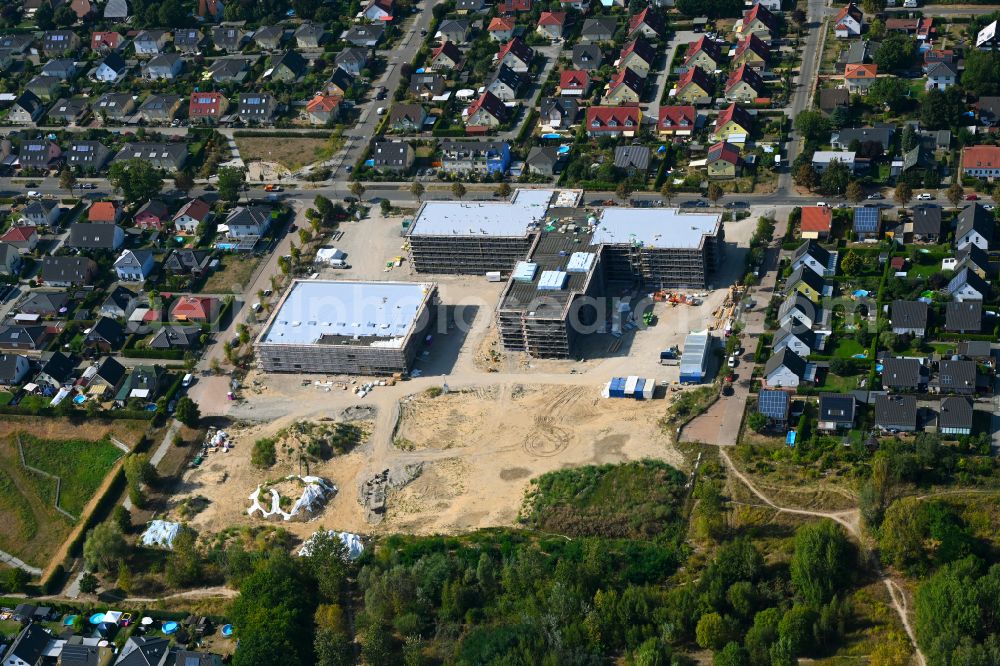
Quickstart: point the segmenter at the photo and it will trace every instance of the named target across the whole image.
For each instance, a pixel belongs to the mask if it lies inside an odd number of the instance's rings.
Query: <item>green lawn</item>
[[[0,405],[7,405],[13,397],[12,393],[5,391],[0,391]]]
[[[861,376],[843,377],[828,372],[821,383],[817,385],[818,389],[824,392],[848,392],[858,388],[858,381]]]
[[[853,338],[844,336],[838,336],[834,338],[834,345],[831,350],[830,346],[823,352],[829,355],[840,358],[851,358],[858,354],[862,354],[866,353],[866,349]]]
[[[78,517],[116,461],[122,456],[123,452],[106,439],[94,441],[80,439],[66,440],[43,440],[22,434],[21,439],[26,462],[30,465],[61,478],[61,488],[60,507]]]

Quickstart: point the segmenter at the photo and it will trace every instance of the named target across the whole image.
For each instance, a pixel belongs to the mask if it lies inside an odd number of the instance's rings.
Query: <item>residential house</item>
[[[275,81],[290,83],[298,80],[308,72],[308,65],[303,57],[295,51],[290,50],[271,58],[269,70],[265,72],[265,76]],[[344,71],[339,69],[335,71]]]
[[[741,144],[746,142],[753,128],[753,122],[749,113],[742,107],[733,103],[718,116],[711,138],[716,141],[730,141]]]
[[[0,35],[0,51],[4,51],[16,56],[22,56],[27,55],[31,48],[34,41],[34,35],[28,31],[28,33]]]
[[[832,209],[827,206],[802,206],[801,211],[800,234],[803,239],[809,239],[816,240],[829,238],[832,227]]]
[[[134,215],[134,221],[137,227],[144,229],[149,229],[162,230],[170,218],[167,205],[163,201],[156,199],[151,199],[141,206]]]
[[[600,16],[592,18],[585,19],[581,31],[581,41],[587,43],[604,42],[608,42],[612,41],[618,28],[617,19],[612,16]]]
[[[258,239],[264,235],[270,227],[272,218],[272,212],[270,206],[254,205],[240,206],[231,211],[226,217],[225,224],[229,227],[228,238],[242,240],[253,240]]]
[[[151,275],[155,267],[155,260],[151,250],[125,250],[114,263],[114,269],[119,280],[130,282],[143,282]]]
[[[457,43],[466,43],[470,35],[470,21],[466,19],[443,19],[439,25],[435,37],[444,41],[449,41]]]
[[[685,68],[699,67],[707,72],[712,72],[718,70],[723,63],[723,56],[719,44],[705,35],[702,35],[697,41],[691,42],[688,46],[683,64]]]
[[[675,88],[675,99],[681,101],[689,103],[697,103],[712,97],[713,85],[707,74],[700,68],[694,67],[681,74]]]
[[[165,666],[169,655],[170,642],[163,638],[155,638],[137,637],[131,636],[126,642],[118,656],[115,666]],[[145,397],[154,397],[150,395]]]
[[[649,169],[650,157],[650,149],[645,146],[632,146],[619,146],[615,147],[614,166],[619,169],[622,169],[630,175],[644,177]]]
[[[61,214],[61,209],[56,201],[50,200],[38,200],[27,204],[21,212],[21,223],[37,227],[47,228],[52,227],[56,224]]]
[[[305,22],[295,30],[293,35],[298,47],[304,49],[319,49],[325,38],[325,31],[322,26],[313,23]],[[363,27],[361,26],[352,26],[355,27]]]
[[[767,90],[762,79],[758,73],[745,65],[741,65],[729,75],[724,90],[725,99],[733,102],[737,101],[748,103],[767,96]]]
[[[627,67],[623,67],[611,78],[606,87],[601,103],[605,105],[630,105],[639,103],[644,82],[643,78],[637,73]]]
[[[123,286],[117,285],[111,292],[103,303],[99,311],[99,316],[124,320],[130,315],[137,305],[137,293]]]
[[[925,89],[945,90],[958,82],[958,75],[957,66],[949,63],[942,62],[938,62],[931,65],[927,68],[926,75]]]
[[[328,125],[335,122],[339,114],[342,97],[333,95],[316,95],[306,104],[306,113],[311,123],[315,125]]]
[[[847,49],[843,51],[837,65],[844,66],[848,64],[863,64],[872,62],[874,51],[880,44],[866,39],[861,39],[850,42]]]
[[[964,148],[962,152],[961,163],[961,171],[963,176],[987,179],[991,180],[1000,176],[1000,146],[977,145]]]
[[[984,125],[992,126],[994,127],[1000,125],[1000,96],[983,96],[978,99],[974,106],[977,110],[979,122]]]
[[[214,319],[218,309],[218,301],[211,297],[185,295],[177,299],[171,310],[171,321],[178,321],[208,323]]]
[[[461,65],[464,61],[463,55],[460,49],[451,41],[445,41],[431,51],[430,65],[435,69],[442,70],[449,70],[460,69]]]
[[[824,393],[819,397],[818,430],[825,431],[849,430],[855,427],[857,402],[854,396],[850,394]]]
[[[657,130],[661,136],[691,136],[697,125],[697,113],[694,106],[681,106],[663,106],[659,107]]]
[[[377,21],[388,22],[393,20],[394,4],[393,0],[368,0],[368,4],[363,11],[363,16],[370,21]]]
[[[56,166],[61,161],[62,151],[54,141],[40,140],[29,140],[22,144],[18,157],[18,164],[23,169],[30,169],[47,170]]]
[[[370,25],[354,25],[342,35],[344,40],[355,46],[370,48],[374,48],[384,39],[385,26],[380,24],[374,24]]]
[[[744,65],[759,73],[767,70],[770,58],[770,54],[768,46],[755,34],[751,34],[739,41],[731,63],[733,67]]]
[[[513,38],[515,32],[516,24],[513,18],[503,16],[499,16],[492,19],[487,28],[487,32],[492,40],[499,42],[506,42]]]
[[[125,239],[123,228],[113,224],[98,224],[78,222],[70,225],[70,233],[67,243],[68,247],[78,249],[114,251],[121,247]]]
[[[0,242],[11,245],[23,254],[30,253],[34,251],[37,245],[39,237],[35,226],[13,226],[0,236]]]
[[[55,317],[66,313],[71,304],[69,296],[66,291],[42,291],[37,289],[30,292],[24,300],[17,306],[17,310],[24,314],[42,317]]]
[[[939,62],[943,62],[952,65],[957,65],[959,61],[957,53],[952,49],[929,49],[923,52],[922,66],[922,70],[925,74],[931,65]],[[984,98],[981,96],[978,102],[974,105],[978,110]]]
[[[561,160],[559,155],[558,150],[555,146],[532,146],[529,151],[524,164],[526,170],[530,173],[546,176],[553,176]],[[556,98],[546,98],[549,99],[558,99]]]
[[[861,35],[864,25],[863,12],[855,3],[851,2],[839,10],[833,21],[835,34],[838,39],[846,39],[858,37]]]
[[[99,141],[73,141],[63,156],[67,165],[80,172],[87,173],[101,172],[111,156],[109,149]]]
[[[93,203],[88,210],[87,216],[88,222],[94,223],[113,224],[117,224],[121,219],[123,212],[123,208],[113,201],[99,201]]]
[[[174,249],[164,263],[164,271],[174,274],[183,274],[197,276],[204,274],[208,269],[212,256],[211,251],[186,248]]]
[[[564,96],[585,97],[589,94],[590,86],[590,76],[585,70],[564,70],[560,73],[559,90],[559,95]]]
[[[373,166],[378,170],[407,173],[412,167],[415,159],[415,153],[411,145],[404,141],[375,141],[370,156],[373,161]]]
[[[467,127],[485,127],[496,128],[510,120],[510,110],[501,100],[490,92],[486,91],[470,104],[465,115],[465,123]]]
[[[19,277],[23,263],[20,251],[15,247],[8,243],[0,241],[0,274],[10,277]]]
[[[153,56],[165,52],[166,47],[170,40],[167,32],[163,30],[143,30],[138,33],[133,41],[133,47],[137,56]]]
[[[165,349],[188,350],[198,348],[201,331],[201,327],[196,325],[166,325],[159,328],[152,338],[148,341],[148,346],[153,349]]]
[[[817,305],[797,291],[788,296],[779,307],[778,316],[778,323],[780,327],[788,328],[796,331],[810,329],[819,321],[819,316]]]
[[[42,33],[41,49],[44,54],[49,57],[72,54],[79,51],[81,43],[78,35],[71,30],[52,30]]]
[[[938,432],[945,435],[972,435],[973,423],[973,404],[969,398],[960,396],[954,396],[943,399],[940,404],[940,411],[938,421]]]
[[[44,384],[54,388],[58,388],[71,382],[75,371],[76,363],[68,356],[56,350],[48,359],[43,361],[39,374],[32,380],[38,384]],[[70,645],[68,643],[63,649],[63,656]],[[91,662],[84,662],[85,666],[92,666]]]
[[[822,173],[835,161],[847,166],[852,173],[855,171],[856,159],[856,153],[853,151],[815,151],[812,158],[811,163],[813,167],[818,173]]]
[[[127,0],[108,0],[105,6],[103,16],[105,20],[113,22],[125,22],[130,16]]]
[[[567,24],[567,12],[555,12],[543,11],[539,17],[536,29],[539,34],[552,40],[557,40],[562,38]]]
[[[875,426],[883,431],[900,432],[914,432],[917,428],[917,404],[916,397],[911,395],[877,395],[875,403]]]
[[[571,58],[571,62],[574,69],[590,72],[600,69],[603,62],[603,57],[600,48],[595,44],[578,44],[573,47]]]
[[[639,12],[630,17],[627,34],[630,39],[638,36],[642,36],[651,39],[657,39],[663,37],[666,31],[666,25],[661,15],[653,10],[650,6],[646,6]]]
[[[487,12],[489,6],[486,2],[486,0],[457,0],[456,5],[456,13],[463,15]]]
[[[838,253],[834,251],[830,251],[823,247],[815,240],[806,240],[796,249],[791,258],[791,265],[793,270],[805,266],[821,277],[832,277],[836,272]]]
[[[785,289],[785,294],[790,294],[797,291],[814,303],[818,304],[826,288],[824,279],[811,270],[803,266],[791,273],[786,282]]]
[[[246,124],[268,124],[272,122],[278,107],[277,99],[269,93],[251,92],[253,93],[239,93],[238,117]]]
[[[993,271],[990,265],[989,254],[974,244],[970,244],[956,251],[953,263],[950,269],[957,273],[966,268],[971,270],[982,278],[986,279],[992,276]],[[947,259],[942,262],[944,264],[949,261]]]
[[[177,117],[182,105],[182,100],[178,95],[162,94],[152,94],[139,107],[139,116],[148,123],[155,124],[168,124]]]
[[[964,301],[952,301],[946,304],[944,330],[951,333],[968,333],[979,334],[982,329],[982,300],[966,300]]]
[[[47,347],[51,339],[52,335],[46,326],[36,325],[27,326],[17,325],[2,325],[0,329],[0,349],[7,349],[41,351]],[[3,666],[7,666],[7,662],[3,662]],[[8,651],[8,656],[12,653]]]
[[[506,65],[515,71],[520,72],[527,72],[530,68],[531,63],[534,58],[534,50],[519,38],[515,37],[508,42],[501,46],[495,60],[498,65]]]
[[[89,387],[103,386],[108,388],[113,393],[117,392],[128,372],[118,361],[109,356],[104,358],[96,367],[96,370],[90,380]],[[134,641],[136,639],[129,637],[129,642]],[[145,663],[140,666],[147,666]]]
[[[62,287],[91,285],[98,269],[97,264],[89,258],[72,256],[61,256],[55,257],[47,256],[42,259],[40,275],[42,281],[46,286]]]
[[[370,50],[358,47],[348,47],[339,52],[334,59],[335,66],[354,77],[360,76],[361,72],[365,69],[368,64],[370,57]]]
[[[177,77],[182,72],[184,63],[179,54],[175,53],[167,53],[154,56],[143,64],[142,69],[144,77],[151,80],[171,80]]]
[[[780,429],[786,427],[789,416],[791,400],[791,395],[787,390],[773,389],[761,389],[758,394],[757,405],[757,412],[767,417],[769,424],[776,428]]]
[[[928,305],[921,301],[912,301],[894,300],[890,306],[890,322],[892,333],[899,335],[909,335],[921,338],[925,336],[928,325]]]
[[[916,358],[904,358],[888,357],[883,360],[882,381],[883,388],[901,391],[916,391],[927,385],[928,379],[927,368]]]
[[[58,58],[47,61],[40,72],[44,75],[56,77],[68,81],[72,80],[78,72],[74,58]]]
[[[955,237],[955,248],[961,250],[970,245],[974,245],[985,251],[990,251],[995,235],[995,220],[992,213],[977,202],[964,208],[958,216]]]
[[[420,131],[423,129],[428,119],[428,115],[424,108],[419,104],[395,104],[391,108],[387,122],[387,127],[395,131],[410,133]]]
[[[243,57],[216,58],[208,68],[208,73],[212,80],[217,83],[241,83],[247,79],[250,74],[253,63],[250,59]]]
[[[38,96],[31,92],[26,90],[19,95],[9,109],[7,116],[7,121],[12,124],[19,125],[27,125],[35,123],[41,117],[45,110],[45,108]]]
[[[520,13],[526,13],[532,11],[532,0],[503,0],[497,4],[497,12],[502,15]]]
[[[241,50],[244,44],[248,39],[247,33],[239,27],[233,26],[216,26],[212,32],[212,40],[216,48],[223,51],[232,52],[237,52]]]
[[[938,365],[938,370],[934,378],[930,383],[930,387],[933,392],[943,394],[974,395],[976,391],[977,379],[977,363],[972,360],[941,360]]]
[[[204,35],[201,30],[194,28],[181,28],[174,31],[174,46],[178,53],[195,54],[201,53],[204,49],[206,45],[206,40]]]
[[[845,66],[844,79],[848,92],[852,94],[859,94],[864,95],[877,78],[878,74],[878,66],[875,64],[849,64]]]
[[[589,136],[619,135],[627,137],[632,137],[639,131],[641,123],[641,110],[637,107],[588,106],[586,112],[587,132]]]
[[[93,106],[94,111],[98,113],[107,121],[124,122],[136,112],[136,104],[131,95],[120,93],[104,93]]]
[[[897,32],[905,35],[914,37],[921,42],[926,42],[932,39],[936,31],[934,27],[932,18],[887,18],[884,24],[887,33],[893,33]]]
[[[446,82],[445,77],[440,74],[433,72],[418,73],[411,74],[408,92],[414,97],[426,99],[436,97],[443,94],[446,88]]]
[[[912,215],[911,232],[913,241],[918,242],[937,243],[940,237],[942,221],[942,209],[937,206],[917,206],[911,209]]]
[[[283,26],[265,26],[260,28],[253,33],[253,40],[262,50],[275,50],[279,48],[284,40],[285,30]]]
[[[778,35],[779,29],[777,19],[767,8],[760,4],[756,4],[745,13],[743,18],[735,23],[735,31],[740,38],[755,34],[762,39],[768,40]]]
[[[972,301],[982,301],[988,298],[991,292],[990,285],[976,273],[968,268],[963,268],[949,282],[947,290],[952,299],[957,302]]]
[[[94,71],[94,78],[98,81],[108,83],[117,81],[128,72],[129,67],[123,58],[117,52],[112,52],[107,55],[98,65]]]
[[[838,108],[848,108],[850,101],[850,94],[845,88],[825,88],[819,90],[819,109],[824,113],[828,115]]]
[[[769,388],[797,388],[801,382],[806,381],[807,371],[807,362],[790,349],[786,348],[773,354],[765,363],[763,375],[765,386]]]
[[[331,74],[329,78],[324,85],[324,90],[325,94],[341,97],[347,97],[353,89],[354,85],[354,78],[344,70],[337,68]]]
[[[810,330],[795,330],[791,327],[781,327],[774,334],[772,341],[772,352],[777,353],[787,348],[790,349],[802,358],[807,358],[818,345],[816,335]]]
[[[4,655],[2,666],[38,666],[43,663],[46,652],[52,636],[44,630],[41,624],[30,623],[25,626],[16,637]]]
[[[540,101],[540,117],[539,122],[543,130],[553,130],[566,129],[575,125],[578,121],[580,105],[577,100],[571,97],[543,97]]]
[[[491,93],[504,102],[517,100],[519,92],[526,84],[525,77],[515,71],[506,65],[501,65],[496,71],[488,82],[486,87],[487,91]]]
[[[642,37],[638,37],[627,44],[620,53],[617,66],[621,69],[627,67],[631,69],[642,77],[646,78],[653,66],[656,58],[656,51],[649,42]]]
[[[830,139],[830,144],[834,150],[847,150],[855,141],[863,148],[868,144],[875,144],[883,152],[888,151],[891,146],[895,128],[894,126],[880,126],[876,127],[848,128],[832,131]],[[871,151],[861,150],[866,154],[871,154]]]
[[[509,143],[496,141],[444,140],[441,145],[442,159],[442,167],[446,173],[459,174],[472,173],[505,174],[509,168],[511,160]]]
[[[64,80],[58,77],[41,74],[32,78],[25,86],[25,92],[31,92],[42,100],[49,101],[59,96],[63,91]]]
[[[116,320],[108,317],[100,317],[90,329],[84,340],[84,348],[106,354],[119,349],[123,344],[125,336],[125,330],[122,324]]]
[[[210,123],[216,123],[226,112],[229,106],[229,101],[222,93],[214,92],[196,92],[191,95],[189,104],[188,117],[193,121],[198,121]]]
[[[709,148],[706,160],[707,173],[710,179],[735,178],[740,174],[742,165],[739,148],[733,144],[724,141],[720,141]]]

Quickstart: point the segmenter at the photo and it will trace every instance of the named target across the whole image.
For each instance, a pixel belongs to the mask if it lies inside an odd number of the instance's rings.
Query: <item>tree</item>
[[[742,9],[742,4],[737,0],[718,0],[714,1],[706,0],[678,0],[676,7],[682,14],[688,17],[706,16],[711,19],[729,17],[739,17]]]
[[[55,28],[54,13],[52,4],[43,2],[36,11],[34,15],[34,21],[38,28],[42,30],[50,30]]]
[[[153,168],[150,162],[142,159],[133,158],[124,161],[114,162],[109,169],[108,179],[115,191],[121,193],[126,202],[131,203],[147,200],[159,194],[164,183],[159,172]]]
[[[621,200],[627,200],[630,195],[632,191],[631,185],[627,182],[622,181],[618,184],[615,191],[617,197]]]
[[[61,188],[67,190],[68,194],[72,196],[77,180],[75,175],[70,167],[64,167],[60,173],[60,178],[59,183]]]
[[[380,210],[383,216],[388,216],[391,210],[391,202],[387,199],[382,199],[380,202]]]
[[[904,634],[898,631],[887,631],[879,640],[872,650],[869,656],[869,665],[874,666],[906,666],[910,662],[912,650],[910,642]]]
[[[245,172],[241,169],[234,167],[221,167],[218,172],[218,190],[220,198],[227,202],[232,203],[238,200],[240,191],[245,183]]]
[[[897,185],[894,191],[894,200],[900,207],[905,208],[913,197],[912,187],[905,181],[897,184]]]
[[[188,397],[184,396],[179,399],[175,408],[174,417],[183,424],[189,427],[196,427],[201,417],[198,405]]]
[[[413,197],[420,203],[422,197],[425,192],[425,186],[415,179],[410,186],[410,192]]]
[[[820,185],[823,192],[827,194],[843,194],[847,188],[851,175],[849,167],[838,159],[832,159],[829,164],[820,177]]]
[[[510,185],[506,182],[502,182],[495,191],[495,196],[503,198],[508,198],[511,193],[511,189]]]
[[[359,181],[353,181],[350,186],[349,190],[351,194],[359,199],[363,197],[365,190],[364,185]]]
[[[182,170],[174,173],[173,179],[175,188],[186,195],[194,186],[194,180],[190,173]]]
[[[748,651],[738,643],[734,642],[730,642],[720,651],[715,653],[713,660],[713,666],[750,666],[750,657]]]
[[[865,14],[876,15],[880,14],[885,10],[886,4],[885,0],[862,0],[861,6]]]
[[[830,128],[830,122],[820,111],[804,111],[796,117],[794,122],[795,128],[802,136],[806,141],[815,142],[823,141],[829,138]]]
[[[95,571],[107,572],[116,571],[118,565],[126,556],[128,552],[128,545],[120,529],[114,522],[108,521],[99,524],[88,532],[84,545],[83,554],[88,569]]]
[[[731,618],[725,617],[715,612],[703,614],[696,625],[696,641],[699,646],[706,649],[719,650],[729,642],[735,638],[736,631]]]
[[[717,204],[718,200],[724,196],[724,192],[720,185],[716,183],[710,183],[707,189],[706,196],[713,204]]]
[[[467,192],[465,186],[460,182],[456,182],[451,185],[451,192],[454,197],[459,200],[463,199]]]
[[[841,271],[848,276],[857,276],[865,270],[867,265],[867,260],[864,255],[856,250],[848,250],[841,261]]]
[[[817,523],[806,524],[798,528],[795,539],[795,547],[790,566],[791,579],[800,597],[810,604],[819,605],[829,602],[838,591],[844,587],[850,578],[850,573],[854,567],[854,559],[851,547],[841,528],[831,520],[824,520]]]
[[[0,591],[15,593],[21,593],[25,591],[27,585],[30,581],[30,575],[22,569],[14,567],[0,571]]]
[[[926,129],[935,130],[958,127],[963,124],[962,120],[965,110],[964,94],[957,85],[945,90],[932,89],[927,91],[920,107],[920,122]]]
[[[815,169],[810,163],[806,162],[796,168],[794,176],[794,180],[797,185],[811,191],[816,187],[819,181],[819,176]]]
[[[133,588],[133,576],[131,571],[124,561],[120,561],[118,564],[118,574],[116,584],[117,588],[125,593],[126,595],[130,595]]]
[[[961,184],[956,182],[949,187],[946,193],[947,198],[955,208],[957,207],[964,197],[964,190]]]
[[[357,663],[352,642],[343,632],[326,629],[322,629],[317,632],[314,646],[316,657],[316,666],[352,666]]]
[[[848,201],[856,204],[863,200],[865,195],[863,188],[859,182],[853,180],[848,183],[845,194]]]
[[[662,197],[666,202],[668,206],[670,206],[675,195],[675,187],[670,177],[669,177],[664,182],[661,188],[660,193]]]
[[[909,69],[915,61],[917,50],[917,43],[915,39],[900,33],[894,33],[883,39],[872,55],[873,62],[878,65],[880,71],[891,72],[895,73]]]
[[[747,420],[747,424],[754,432],[761,433],[768,427],[768,418],[759,412],[755,411],[748,416]]]
[[[139,487],[151,484],[156,480],[157,474],[155,468],[151,463],[147,454],[134,453],[126,456],[123,465],[126,478],[130,486]]]
[[[83,573],[80,579],[79,586],[80,591],[84,594],[92,594],[96,592],[98,588],[98,578],[92,573],[88,571]]]
[[[255,441],[251,454],[251,463],[255,466],[261,468],[268,468],[276,464],[277,460],[275,444],[274,440],[270,438],[262,438]]]
[[[905,104],[909,104],[909,90],[904,80],[897,77],[880,77],[869,87],[867,98],[870,103],[877,107],[887,107],[894,112],[898,112],[902,110]]]
[[[967,90],[974,93],[978,96],[991,96],[1000,94],[1000,53],[993,51],[970,50],[964,58],[965,67],[961,79],[962,86]]]
[[[801,29],[805,24],[807,19],[807,15],[803,10],[799,9],[794,9],[792,13],[791,17],[796,26]]]

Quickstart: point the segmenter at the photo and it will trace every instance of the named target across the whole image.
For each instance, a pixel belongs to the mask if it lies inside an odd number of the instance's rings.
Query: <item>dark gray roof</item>
[[[890,310],[890,321],[893,328],[905,328],[926,329],[928,321],[928,304],[921,301],[910,301],[896,300],[891,303]]]
[[[17,378],[18,371],[17,362],[19,357],[28,358],[18,354],[0,354],[0,382],[7,384],[13,384]]]
[[[589,18],[585,20],[582,27],[581,34],[584,38],[610,34],[613,36],[617,29],[617,18],[603,16],[601,17]]]
[[[883,387],[908,388],[914,389],[919,386],[923,367],[917,359],[909,358],[900,358],[890,357],[883,361],[882,381]]]
[[[800,281],[804,282],[818,293],[822,293],[825,284],[824,279],[810,269],[804,266],[799,266],[789,277],[786,282],[786,291],[791,291]]]
[[[40,342],[45,337],[46,327],[38,325],[34,326],[6,325],[8,326],[0,326],[0,347],[19,348],[37,348]]]
[[[974,390],[976,385],[976,362],[971,360],[942,360],[938,365],[937,382],[941,392]]]
[[[60,256],[58,257],[44,257],[42,263],[41,275],[44,282],[53,282],[57,283],[66,282],[82,284],[97,271],[97,264],[89,258],[81,257]]]
[[[94,223],[78,222],[71,225],[68,246],[76,248],[99,249],[114,249],[116,242],[116,232],[121,229],[116,225],[105,223]]]
[[[890,428],[900,426],[908,426],[915,427],[917,418],[917,404],[916,397],[911,395],[878,395],[875,402],[875,421],[876,425]]]
[[[67,644],[63,646],[59,659],[60,666],[98,666],[100,662],[99,655],[100,648],[95,645],[75,645]]]
[[[987,341],[963,341],[958,344],[956,350],[957,354],[971,358],[977,359],[990,357],[992,354],[991,344]]]
[[[122,649],[114,666],[158,666],[163,656],[169,650],[169,641],[161,638],[142,638],[130,637]]]
[[[557,110],[561,116],[571,124],[579,117],[579,102],[572,97],[560,96],[558,97],[543,97],[540,101],[540,114],[542,118],[549,118],[554,110]]]
[[[59,382],[64,382],[70,378],[75,368],[75,363],[71,358],[56,350],[52,355],[42,366],[42,372]]]
[[[979,203],[975,203],[962,210],[957,219],[956,238],[957,239],[974,230],[986,239],[991,245],[994,237],[995,222],[993,214],[985,209]]]
[[[376,141],[373,145],[372,154],[372,158],[376,167],[382,166],[393,167],[406,167],[412,152],[411,146],[406,141],[388,141]]]
[[[289,50],[271,60],[271,68],[276,69],[280,66],[284,66],[297,76],[303,75],[307,68],[307,64],[304,58],[294,50]]]
[[[555,146],[535,146],[530,149],[525,162],[528,165],[542,165],[550,167],[558,162],[559,158],[558,151]]]
[[[39,662],[49,642],[52,638],[39,624],[29,624],[16,638],[6,654],[6,659],[10,660],[15,657],[28,664]]]
[[[149,345],[154,348],[161,349],[173,348],[184,349],[190,348],[196,345],[201,334],[201,330],[200,326],[194,325],[167,325],[160,328],[150,341]]]
[[[830,111],[839,106],[848,106],[850,101],[850,94],[846,89],[838,88],[825,88],[820,90],[819,103],[820,108],[825,111]]]
[[[816,349],[816,335],[812,330],[794,331],[791,328],[779,327],[775,333],[772,340],[772,345],[775,346],[792,334],[811,349]]]
[[[427,93],[434,95],[439,95],[445,90],[445,79],[441,74],[432,72],[428,73],[412,74],[410,78],[409,89],[410,93],[417,96]]]
[[[925,205],[912,208],[913,220],[913,233],[919,235],[936,234],[940,234],[942,218],[942,209],[937,206],[933,206]]]
[[[940,404],[939,429],[950,428],[971,428],[973,423],[973,405],[970,399],[963,397],[953,397],[944,398]]]
[[[778,316],[780,320],[793,311],[800,311],[808,315],[810,320],[816,320],[817,309],[815,305],[807,298],[799,292],[794,292],[785,299],[779,307]]]
[[[822,266],[831,268],[832,254],[824,248],[815,240],[807,240],[798,247],[792,257],[791,261],[793,264],[803,258],[808,254]]]
[[[891,143],[894,132],[894,128],[890,127],[866,127],[864,128],[847,128],[834,131],[831,136],[831,143],[838,143],[842,145],[847,146],[855,140],[862,144],[869,142],[876,142],[880,144],[883,150],[887,150]]]
[[[807,362],[790,349],[786,348],[781,351],[774,354],[768,359],[765,365],[764,372],[765,377],[782,366],[786,367],[800,378],[804,376]]]
[[[603,57],[600,48],[595,44],[578,44],[573,47],[571,60],[574,68],[586,71],[590,71],[599,69],[603,61]]]
[[[973,244],[970,244],[960,250],[957,250],[955,255],[957,260],[956,268],[956,272],[960,271],[964,268],[971,268],[989,275],[991,271],[989,256],[986,251]]]
[[[18,307],[22,312],[48,312],[55,313],[69,301],[69,295],[64,291],[46,292],[36,291],[32,291]]]
[[[86,338],[87,342],[100,341],[104,341],[113,346],[117,346],[123,339],[125,332],[124,327],[116,320],[106,316],[98,319],[90,330]]]
[[[492,85],[494,81],[499,81],[507,86],[516,92],[525,82],[524,77],[507,65],[503,63],[496,71],[487,84],[488,86]]]
[[[825,393],[820,396],[819,405],[819,421],[826,421],[853,422],[855,417],[856,401],[854,396],[850,394],[829,393]]]
[[[104,359],[99,365],[95,377],[99,377],[107,383],[115,386],[119,384],[127,372],[126,368],[120,364],[117,360],[109,356]]]
[[[982,324],[982,301],[976,300],[970,300],[961,302],[950,302],[946,304],[945,330],[956,332],[977,332],[981,330]]]
[[[642,171],[647,170],[650,162],[650,149],[645,146],[629,146],[617,146],[615,152],[614,166],[618,168],[631,169],[636,169]]]

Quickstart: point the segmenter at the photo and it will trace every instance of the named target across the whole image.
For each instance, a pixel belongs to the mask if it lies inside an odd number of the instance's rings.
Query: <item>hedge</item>
[[[144,348],[133,348],[122,349],[121,356],[127,358],[152,359],[179,360],[183,360],[185,351],[173,349],[163,350]]]
[[[69,413],[61,413],[58,407],[50,407],[30,408],[18,406],[2,405],[0,409],[0,414],[27,416],[68,417],[83,417],[83,412],[75,408],[71,409]],[[151,420],[154,413],[143,410],[121,409],[101,412],[101,418],[116,420],[129,419],[138,420]]]

